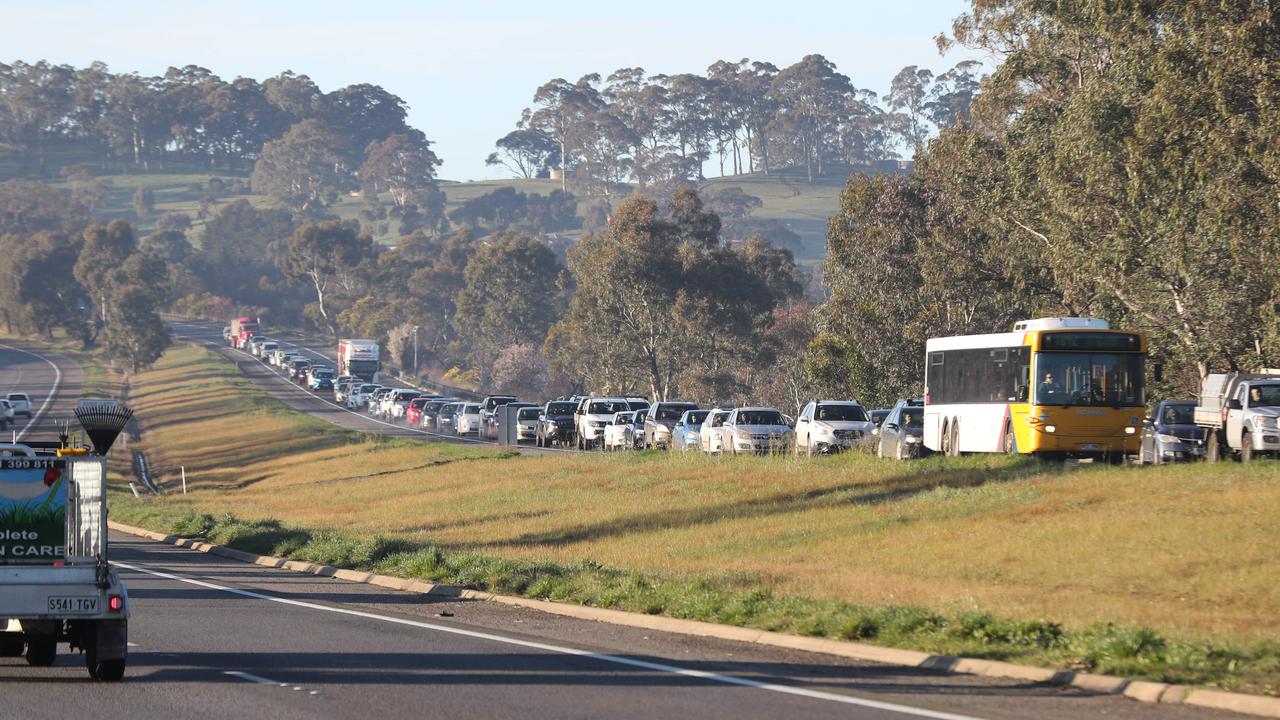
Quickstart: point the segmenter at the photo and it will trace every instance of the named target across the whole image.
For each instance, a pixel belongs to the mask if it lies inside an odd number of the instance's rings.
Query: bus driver
[[[1053,372],[1046,372],[1043,381],[1038,388],[1038,396],[1041,397],[1053,396],[1061,393],[1062,389],[1060,384],[1054,380]]]

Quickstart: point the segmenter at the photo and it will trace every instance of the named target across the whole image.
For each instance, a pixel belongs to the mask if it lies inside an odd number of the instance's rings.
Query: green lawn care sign
[[[47,563],[64,560],[66,549],[66,515],[68,468],[66,460],[50,458],[0,457],[0,563]]]

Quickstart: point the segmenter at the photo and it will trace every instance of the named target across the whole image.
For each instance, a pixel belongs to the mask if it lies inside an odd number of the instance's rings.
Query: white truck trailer
[[[53,665],[60,642],[82,651],[89,674],[96,680],[115,681],[123,678],[127,656],[127,625],[130,614],[127,590],[108,560],[105,453],[132,413],[114,402],[82,402],[76,414],[95,445],[92,449],[70,447],[65,432],[59,441],[0,444],[0,655],[25,657],[31,666]]]
[[[377,341],[362,339],[340,339],[338,355],[339,362],[338,375],[355,376],[368,383],[377,383],[380,369],[380,349]]]
[[[1195,424],[1206,428],[1205,459],[1211,462],[1234,455],[1244,462],[1250,461],[1260,454],[1280,455],[1280,370],[1268,370],[1257,373],[1239,373],[1209,374],[1204,379],[1200,396],[1194,414]]]

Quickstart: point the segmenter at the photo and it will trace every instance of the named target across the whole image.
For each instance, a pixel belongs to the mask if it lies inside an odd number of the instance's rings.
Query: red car
[[[432,399],[427,397],[421,397],[411,400],[405,411],[405,415],[406,423],[411,426],[418,426],[421,422],[422,409]]]

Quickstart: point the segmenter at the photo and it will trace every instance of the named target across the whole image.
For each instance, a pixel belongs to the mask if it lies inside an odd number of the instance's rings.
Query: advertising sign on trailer
[[[67,464],[65,460],[53,458],[0,457],[0,563],[49,563],[64,560],[66,553]]]

